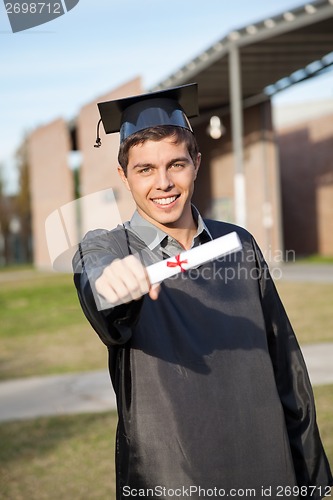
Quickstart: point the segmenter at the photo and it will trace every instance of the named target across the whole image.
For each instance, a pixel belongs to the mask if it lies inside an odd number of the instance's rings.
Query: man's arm
[[[73,260],[74,280],[82,309],[88,320],[106,345],[122,344],[128,341],[131,335],[131,326],[137,317],[141,306],[141,299],[144,294],[149,293],[152,299],[157,299],[159,287],[151,287],[148,278],[146,271],[139,259],[132,255],[128,255],[128,249],[122,228],[114,234],[106,231],[99,230],[88,233],[79,246]]]
[[[320,437],[316,420],[316,413],[313,393],[306,366],[294,332],[262,255],[256,244],[254,243],[259,268],[261,275],[259,282],[263,312],[265,321],[268,344],[273,366],[277,388],[283,408],[292,456],[298,485],[308,487],[308,498],[316,499],[321,498],[320,494],[326,486],[332,485],[332,476]],[[318,487],[316,493],[310,491],[310,487]]]

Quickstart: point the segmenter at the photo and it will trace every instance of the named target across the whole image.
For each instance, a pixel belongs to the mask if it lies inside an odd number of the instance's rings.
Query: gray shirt
[[[130,221],[124,223],[124,227],[135,234],[146,244],[150,251],[154,251],[159,248],[161,250],[164,257],[170,257],[178,254],[184,250],[181,244],[175,239],[159,228],[154,225],[144,218],[136,211],[135,212]],[[193,239],[191,247],[192,248],[212,240],[212,236],[197,209],[192,205],[192,211],[193,217],[197,225],[197,231]]]

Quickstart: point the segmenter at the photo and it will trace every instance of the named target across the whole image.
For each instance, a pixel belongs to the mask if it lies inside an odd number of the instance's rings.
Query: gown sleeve
[[[123,230],[118,232],[115,238],[109,231],[100,230],[96,230],[88,233],[81,242],[73,260],[74,281],[77,291],[80,304],[85,315],[93,328],[97,333],[104,344],[108,347],[123,345],[131,339],[131,326],[138,315],[141,306],[142,300],[132,302],[113,307],[99,295],[95,288],[95,281],[102,273],[105,267],[110,264],[116,259],[125,257],[129,253],[126,250],[126,242],[122,241]]]
[[[259,277],[260,293],[267,335],[268,345],[274,371],[277,388],[284,412],[287,429],[298,487],[306,486],[307,496],[301,498],[321,499],[327,492],[327,487],[333,484],[331,471],[322,444],[316,420],[316,413],[313,393],[306,366],[298,343],[295,334],[282,304],[266,263],[255,241],[254,246],[260,273]]]

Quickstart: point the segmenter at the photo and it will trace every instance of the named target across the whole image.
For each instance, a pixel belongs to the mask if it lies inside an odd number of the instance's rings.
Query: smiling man
[[[138,207],[131,220],[111,231],[99,230],[87,233],[74,259],[75,283],[84,313],[108,349],[110,374],[116,395],[119,420],[117,432],[116,459],[117,500],[129,497],[163,498],[188,497],[195,499],[227,496],[318,499],[328,495],[332,478],[316,424],[314,400],[306,368],[296,339],[260,251],[252,236],[245,229],[229,224],[203,219],[191,202],[195,182],[200,164],[200,154],[188,118],[196,114],[196,84],[165,91],[99,104],[104,130],[109,134],[120,129],[119,174]],[[209,262],[165,280],[160,285],[151,285],[146,269],[147,265],[201,245],[236,230],[242,243],[242,250],[231,256]]]
[[[157,142],[150,140],[132,147],[129,152],[126,173],[123,168],[119,167],[119,173],[126,186],[131,192],[137,207],[138,213],[145,218],[162,229],[167,226],[174,231],[180,228],[185,228],[195,233],[196,229],[191,210],[191,201],[195,181],[200,163],[200,156],[199,152],[192,160],[185,142],[178,142],[177,137],[168,136]]]

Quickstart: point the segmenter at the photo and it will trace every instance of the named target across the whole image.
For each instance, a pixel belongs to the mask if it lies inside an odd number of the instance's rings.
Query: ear
[[[131,191],[128,181],[127,177],[122,167],[120,166],[118,166],[118,173],[121,179],[125,185],[128,190]]]
[[[194,179],[198,178],[197,177],[198,171],[200,167],[201,161],[201,153],[198,153],[196,162],[195,167],[195,175]]]

